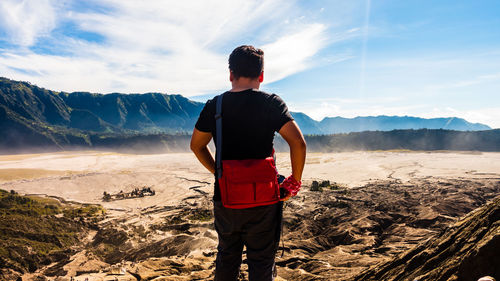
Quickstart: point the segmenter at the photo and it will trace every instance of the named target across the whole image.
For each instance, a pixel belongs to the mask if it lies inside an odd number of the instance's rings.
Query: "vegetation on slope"
[[[2,134],[0,145],[1,150],[13,152],[25,150],[31,151],[68,149],[68,147],[79,148],[88,148],[96,146],[90,139],[92,135],[106,138],[110,136],[117,135],[128,137],[140,134],[172,134],[190,132],[204,104],[195,102],[178,95],[169,95],[156,93],[138,94],[96,94],[81,92],[69,93],[50,91],[25,82],[14,81],[9,79],[0,77],[0,130]]]
[[[62,204],[57,200],[49,198],[22,196],[13,191],[9,192],[0,189],[0,269],[8,269],[19,272],[32,272],[44,265],[69,258],[72,252],[73,247],[79,245],[81,237],[91,228],[95,228],[98,221],[105,212],[100,206],[90,205],[74,205]]]
[[[155,145],[154,151],[168,151],[189,150],[187,143],[182,141],[183,137],[191,132],[204,104],[190,100],[180,95],[170,95],[157,93],[135,94],[126,94],[114,93],[105,95],[83,92],[64,93],[41,88],[26,82],[15,81],[0,77],[0,130],[2,134],[0,141],[0,153],[7,153],[49,151],[76,149],[135,149]],[[383,132],[331,135],[323,138],[314,136],[309,137],[313,145],[323,146],[330,150],[375,149],[395,149],[399,148],[425,150],[445,149],[458,150],[498,150],[498,145],[485,147],[482,143],[484,135],[486,142],[494,142],[499,133],[492,132],[493,141],[484,133],[477,134],[468,131],[466,143],[462,145],[445,141],[439,147],[439,139],[426,140],[425,137],[453,137],[461,134],[440,130],[397,130],[390,133]],[[482,124],[473,124],[457,117],[427,119],[405,116],[401,117],[393,116],[359,117],[350,119],[338,117],[325,119],[320,122],[314,120],[302,113],[292,113],[305,134],[325,134],[374,130],[387,131],[395,128],[406,129],[417,129],[422,128],[460,130],[486,130],[490,128]],[[417,141],[409,138],[417,137]]]
[[[362,150],[393,150],[397,149],[418,150],[440,150],[473,151],[500,151],[500,129],[481,131],[458,131],[421,129],[419,130],[395,130],[386,132],[384,131],[375,131],[330,135],[310,135],[305,137],[310,151],[328,152]]]
[[[135,94],[122,94],[116,93],[103,95],[85,92],[78,92],[70,93],[50,91],[25,82],[15,81],[0,77],[0,106],[10,119],[18,121],[25,121],[29,124],[42,124],[61,129],[70,129],[106,133],[116,132],[123,133],[132,132],[153,133],[158,132],[169,133],[190,131],[194,124],[204,104],[192,101],[180,95],[170,95],[157,93]]]

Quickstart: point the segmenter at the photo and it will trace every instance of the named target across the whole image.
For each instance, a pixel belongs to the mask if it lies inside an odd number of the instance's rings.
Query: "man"
[[[274,133],[278,132],[289,145],[292,168],[292,175],[285,181],[295,187],[288,190],[288,194],[279,200],[284,201],[296,194],[300,185],[306,154],[306,146],[302,133],[290,114],[286,105],[279,96],[259,91],[259,87],[264,78],[263,65],[263,51],[250,46],[240,46],[233,51],[229,58],[229,79],[232,85],[231,90],[223,94],[222,107],[222,160],[264,159],[273,155],[273,143]],[[206,103],[195,126],[191,141],[191,149],[203,166],[215,175],[214,206],[215,226],[219,239],[216,267],[215,280],[237,280],[241,263],[243,246],[246,246],[250,280],[273,280],[274,260],[278,246],[282,213],[282,202],[269,205],[242,209],[227,208],[223,206],[214,159],[207,145],[216,134],[216,97]]]

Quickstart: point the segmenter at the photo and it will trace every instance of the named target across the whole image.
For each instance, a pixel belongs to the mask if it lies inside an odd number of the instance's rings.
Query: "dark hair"
[[[258,78],[263,70],[264,58],[264,53],[262,50],[249,45],[240,46],[233,50],[229,57],[228,61],[230,70],[233,74],[236,79],[240,77]]]

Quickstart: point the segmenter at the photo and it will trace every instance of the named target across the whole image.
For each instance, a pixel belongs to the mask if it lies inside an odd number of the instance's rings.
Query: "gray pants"
[[[245,209],[233,209],[225,208],[220,201],[215,201],[214,206],[215,228],[218,234],[219,241],[216,262],[216,267],[215,280],[232,281],[238,278],[242,258],[243,246],[246,245],[248,267],[249,271],[249,281],[260,280],[265,281],[270,280],[274,280],[273,271],[275,268],[275,257],[279,242],[282,219],[282,201],[276,204]]]

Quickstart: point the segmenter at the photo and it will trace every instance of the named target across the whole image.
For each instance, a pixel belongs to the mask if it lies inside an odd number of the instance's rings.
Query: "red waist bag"
[[[229,208],[238,209],[249,208],[259,206],[275,204],[279,201],[279,187],[277,179],[277,171],[275,166],[273,157],[269,157],[265,159],[231,160],[222,160],[222,176],[218,179],[222,202],[224,207]]]
[[[277,172],[273,156],[262,159],[230,160],[222,160],[222,99],[224,94],[217,96],[216,105],[216,113],[214,117],[216,122],[216,167],[218,178],[220,192],[223,206],[227,208],[241,209],[274,204],[279,202],[279,187],[277,179]]]

